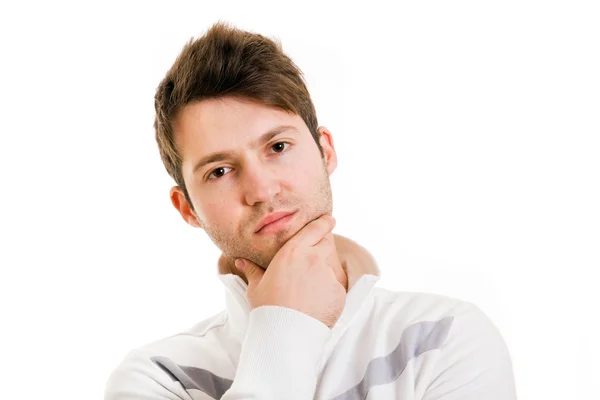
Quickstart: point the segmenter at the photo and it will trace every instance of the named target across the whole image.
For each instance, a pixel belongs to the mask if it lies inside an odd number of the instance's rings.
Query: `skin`
[[[247,259],[265,270],[282,247],[312,221],[332,213],[332,196],[329,177],[337,167],[337,158],[331,132],[324,127],[318,127],[324,158],[303,120],[297,115],[244,99],[225,97],[190,103],[179,112],[174,121],[175,139],[182,158],[182,173],[194,209],[187,202],[181,188],[174,186],[170,192],[171,202],[188,224],[203,229],[223,253],[219,261],[221,270],[226,269],[248,282],[244,275],[233,265],[237,258]],[[268,214],[281,211],[297,211],[291,222],[273,234],[255,234],[256,225]],[[327,260],[339,282],[347,289],[347,277],[335,247],[337,240],[333,240],[334,255]],[[209,163],[194,172],[196,163],[208,154],[228,151],[235,152],[222,160]],[[273,128],[284,125],[292,127],[282,131],[267,142],[253,147],[251,143]]]

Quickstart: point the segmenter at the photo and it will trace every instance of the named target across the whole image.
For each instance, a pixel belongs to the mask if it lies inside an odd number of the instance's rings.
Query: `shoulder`
[[[478,306],[471,302],[443,295],[430,293],[394,291],[387,289],[376,287],[373,292],[372,318],[385,318],[404,329],[414,325],[429,326],[438,325],[445,333],[444,346],[460,345],[463,349],[483,342],[493,337],[499,344],[502,340],[499,331],[492,321]]]
[[[460,299],[438,294],[419,292],[397,291],[379,287],[375,287],[373,290],[374,307],[376,311],[381,311],[388,310],[409,321],[411,320],[438,319],[446,317],[457,317],[466,313],[476,313],[481,312],[478,307],[472,303]]]
[[[513,399],[515,391],[512,362],[505,342],[499,330],[487,315],[476,305],[470,302],[446,296],[436,294],[409,292],[395,292],[387,289],[375,288],[372,317],[381,320],[385,317],[390,332],[398,332],[415,353],[430,353],[430,380],[425,392],[425,399],[438,399],[454,390],[461,394],[463,399],[487,398],[494,399]]]
[[[174,335],[141,346],[128,352],[111,373],[105,387],[105,400],[112,400],[152,398],[178,399],[185,395],[185,386],[181,385],[178,373],[188,374],[190,370],[198,370],[209,365],[214,369],[212,365],[212,360],[219,359],[226,359],[221,354],[226,351],[221,344],[220,337],[221,330],[227,322],[227,315],[224,311],[195,325],[189,329]]]

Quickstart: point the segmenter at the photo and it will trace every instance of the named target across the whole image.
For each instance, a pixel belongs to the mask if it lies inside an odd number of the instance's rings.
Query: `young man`
[[[340,399],[508,400],[516,398],[510,357],[498,330],[474,304],[437,295],[392,292],[376,287],[378,268],[370,254],[352,240],[333,234],[332,199],[329,177],[336,168],[337,160],[331,132],[318,124],[315,111],[299,69],[271,39],[216,23],[204,36],[187,44],[157,89],[155,130],[162,160],[177,185],[170,190],[171,201],[186,222],[204,230],[223,253],[217,264],[227,295],[227,310],[184,332],[132,351],[111,375],[106,390],[107,400],[164,399]]]

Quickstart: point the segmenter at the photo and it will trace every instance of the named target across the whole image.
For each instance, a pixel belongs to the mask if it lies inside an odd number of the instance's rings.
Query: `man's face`
[[[182,156],[182,172],[196,215],[190,210],[180,190],[176,188],[170,193],[173,203],[188,223],[202,227],[223,253],[233,259],[241,257],[248,259],[265,268],[283,244],[308,223],[324,214],[332,214],[332,197],[329,176],[338,164],[330,133],[323,128],[320,142],[325,154],[323,158],[305,123],[299,116],[245,100],[230,98],[220,98],[191,103],[180,112],[174,122],[176,140]],[[259,232],[255,232],[260,221],[270,213],[283,212],[296,212],[288,221]],[[214,153],[226,153],[221,157],[207,158]],[[201,160],[209,161],[197,167]]]

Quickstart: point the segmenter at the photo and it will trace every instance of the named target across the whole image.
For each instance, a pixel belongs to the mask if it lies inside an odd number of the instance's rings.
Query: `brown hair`
[[[163,163],[168,173],[182,190],[188,203],[193,211],[193,206],[184,182],[181,169],[182,161],[180,153],[177,148],[172,123],[177,113],[188,104],[192,102],[229,96],[243,98],[299,115],[303,119],[312,135],[323,158],[324,155],[319,140],[318,126],[315,109],[303,79],[303,73],[283,51],[280,42],[268,38],[262,35],[241,30],[222,22],[217,22],[200,38],[190,40],[184,47],[175,62],[159,85],[155,95],[155,105],[156,115],[154,123],[155,136]]]

